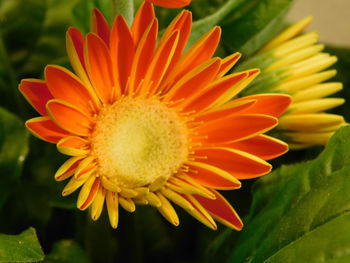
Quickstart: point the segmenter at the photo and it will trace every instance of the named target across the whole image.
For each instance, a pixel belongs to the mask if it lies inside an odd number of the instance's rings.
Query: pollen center
[[[118,186],[128,188],[132,188],[146,186],[158,179],[167,179],[178,170],[187,157],[188,153],[187,129],[185,124],[174,110],[161,103],[160,101],[151,99],[134,99],[125,97],[121,99],[112,105],[107,105],[100,111],[92,138],[92,150],[98,162],[99,176],[105,176]]]

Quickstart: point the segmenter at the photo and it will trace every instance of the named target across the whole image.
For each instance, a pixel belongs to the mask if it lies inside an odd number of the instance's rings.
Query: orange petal
[[[185,200],[187,200],[194,209],[190,210],[186,210],[188,213],[205,225],[213,230],[217,230],[217,226],[214,220],[207,210],[191,195],[185,194],[184,194],[182,195]]]
[[[207,139],[202,139],[201,142],[211,144],[226,143],[234,141],[241,140],[248,138],[253,137],[270,129],[274,127],[278,124],[278,120],[276,118],[266,115],[258,115],[249,114],[245,115],[231,115],[225,118],[214,120],[199,126],[193,130],[198,132],[200,136],[207,136]]]
[[[226,147],[213,147],[209,148],[205,148],[199,149],[195,151],[195,156],[203,156],[206,158],[199,161],[221,169],[229,173],[235,177],[239,179],[247,179],[257,177],[265,174],[271,171],[272,166],[268,163],[261,159],[251,154],[234,149]]]
[[[74,136],[69,136],[62,139],[57,143],[57,147],[58,151],[64,154],[71,156],[80,156],[85,155],[89,153],[89,142],[86,140],[80,137]]]
[[[122,16],[117,16],[113,24],[111,35],[110,49],[113,67],[113,71],[115,75],[115,80],[119,79],[120,84],[122,91],[125,90],[126,85],[129,77],[134,56],[135,52],[135,47],[133,39],[132,34],[125,20]]]
[[[289,95],[281,94],[260,94],[256,95],[248,96],[234,100],[236,101],[251,100],[253,99],[257,101],[254,105],[245,111],[244,113],[261,114],[265,114],[270,115],[275,117],[279,117],[280,116],[287,110],[291,103],[291,98]]]
[[[84,112],[91,115],[97,110],[98,106],[97,102],[93,98],[94,96],[88,90],[82,82],[72,73],[68,70],[62,67],[53,65],[50,65],[45,68],[45,79],[46,77],[48,87],[52,95],[57,99],[65,101],[75,106]]]
[[[84,58],[84,37],[81,32],[77,29],[73,27],[71,27],[67,30],[66,35],[66,46],[67,52],[71,65],[75,72],[79,77],[85,84],[86,85],[90,85],[90,81],[87,75],[85,63]]]
[[[186,6],[190,4],[191,0],[146,0],[149,2],[159,6],[170,8],[180,8]]]
[[[266,135],[259,135],[252,138],[227,144],[226,147],[234,148],[252,154],[261,158],[265,160],[269,160],[277,157],[283,154],[288,151],[288,145],[282,141]]]
[[[53,99],[53,97],[44,81],[35,79],[23,79],[19,85],[19,89],[20,91],[26,99],[37,111],[39,113],[44,116],[48,115],[47,114],[46,108],[46,104],[48,100]]]
[[[49,101],[46,106],[48,111],[49,115],[54,122],[63,129],[73,134],[81,136],[90,136],[91,132],[92,123],[88,116],[77,108],[70,104],[63,101],[58,100],[54,99]]]
[[[91,18],[91,31],[95,33],[102,39],[103,39],[106,44],[109,45],[109,39],[110,31],[108,23],[101,12],[98,9],[94,8],[93,11]]]
[[[79,179],[86,177],[87,177],[96,171],[97,167],[95,158],[91,156],[87,156],[89,157],[85,157],[84,160],[81,161],[78,167],[75,172],[74,178]]]
[[[238,83],[222,95],[215,103],[218,107],[223,106],[233,99],[245,88],[257,77],[260,72],[260,70],[258,69],[251,69],[246,71],[244,71],[248,74],[247,77]]]
[[[69,159],[64,163],[60,166],[60,167],[56,172],[54,176],[55,180],[57,181],[61,181],[66,179],[72,176],[75,172],[79,165],[81,161],[84,157],[82,156],[78,156],[80,157],[73,157]]]
[[[47,116],[45,117],[39,117],[33,118],[27,121],[26,122],[25,124],[28,129],[32,134],[41,139],[48,142],[52,143],[56,143],[64,137],[69,135],[69,133],[58,126],[48,117]]]
[[[245,78],[247,75],[246,71],[241,73],[229,75],[216,81],[212,83],[206,88],[202,91],[194,93],[192,97],[187,99],[178,106],[183,109],[183,111],[190,111],[194,110],[197,112],[203,111],[211,106],[215,101],[221,97],[221,95]]]
[[[133,36],[136,47],[144,34],[146,30],[153,21],[155,19],[155,15],[153,5],[147,2],[143,2],[136,15],[131,29],[132,29]]]
[[[207,86],[215,77],[219,69],[220,65],[220,59],[214,58],[207,61],[194,69],[187,74],[180,80],[177,83],[169,92],[166,96],[165,101],[176,101],[185,98],[189,98],[194,94]]]
[[[209,111],[202,112],[198,112],[198,114],[196,117],[196,121],[200,121],[207,122],[211,121],[231,115],[240,113],[252,106],[257,101],[253,100],[249,101],[248,100],[246,101],[242,101],[238,102],[234,101],[227,103],[221,107],[209,110]]]
[[[88,73],[95,90],[102,102],[106,104],[111,102],[112,97],[113,93],[114,83],[111,58],[107,45],[103,41],[100,37],[92,33],[89,33],[86,38],[85,51],[85,60],[87,67]]]
[[[71,27],[67,30],[67,34],[66,36],[71,40],[75,51],[82,66],[85,67],[84,58],[84,37],[80,31],[77,28]]]
[[[173,73],[169,78],[169,82],[176,83],[179,79],[190,71],[194,68],[206,61],[212,57],[216,49],[220,39],[221,31],[220,27],[215,27],[200,38],[184,55],[180,60],[176,67],[174,68]],[[165,83],[166,86],[172,83]]]
[[[222,60],[221,66],[217,77],[219,78],[225,75],[237,62],[240,59],[241,55],[241,54],[237,52],[233,54],[229,56],[228,56],[223,59]]]
[[[167,76],[171,73],[173,69],[176,65],[184,49],[185,48],[191,32],[192,24],[192,13],[187,10],[183,10],[171,23],[167,28],[163,35],[162,40],[165,39],[164,40],[168,39],[173,32],[178,30],[179,32],[179,39],[172,59],[168,68],[168,71],[166,75]],[[167,82],[166,80],[163,81]]]
[[[236,230],[241,230],[243,226],[243,224],[241,220],[236,212],[223,196],[216,191],[215,190],[211,190],[216,197],[216,199],[214,200],[208,199],[198,195],[193,195],[194,198],[213,216],[215,220],[216,220],[227,226]]]
[[[145,76],[142,86],[143,91],[141,93],[149,91],[149,96],[153,95],[157,89],[171,61],[178,42],[179,36],[179,31],[175,31],[167,40],[165,40],[159,45]]]
[[[218,189],[237,189],[241,187],[241,183],[237,179],[227,172],[216,167],[206,164],[198,162],[186,162],[190,170],[185,174],[202,185],[206,187]]]
[[[128,92],[131,93],[136,90],[142,78],[143,79],[152,60],[157,39],[158,27],[158,22],[155,18],[146,30],[141,39],[136,49],[135,55],[132,67]]]

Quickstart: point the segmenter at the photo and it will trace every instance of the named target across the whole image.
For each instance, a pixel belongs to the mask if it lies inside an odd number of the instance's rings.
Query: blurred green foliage
[[[350,192],[348,190],[350,186],[350,181],[348,177],[350,170],[350,127],[343,127],[334,135],[324,151],[314,160],[293,165],[283,166],[272,173],[258,180],[253,189],[253,201],[251,209],[246,221],[246,226],[241,233],[238,239],[227,230],[212,246],[213,253],[209,262],[213,262],[219,259],[220,262],[298,262],[298,258],[306,262],[345,262],[349,259],[350,234],[349,225]]]

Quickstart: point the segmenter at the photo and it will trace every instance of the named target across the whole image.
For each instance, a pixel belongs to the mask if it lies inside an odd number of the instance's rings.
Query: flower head
[[[82,210],[89,208],[93,220],[99,219],[105,202],[112,227],[118,227],[118,206],[130,212],[135,211],[135,204],[148,204],[157,208],[168,221],[175,225],[180,223],[172,204],[176,204],[210,228],[217,229],[214,219],[234,229],[242,229],[242,223],[235,211],[216,189],[224,190],[241,188],[240,180],[260,176],[269,172],[272,166],[265,161],[286,152],[287,144],[262,134],[277,125],[277,119],[291,103],[288,95],[265,94],[230,100],[254,79],[260,71],[256,69],[225,75],[241,57],[237,53],[224,58],[212,58],[220,37],[220,28],[216,27],[201,37],[188,51],[184,51],[191,29],[191,13],[185,10],[170,24],[157,45],[158,26],[152,5],[146,2],[140,8],[131,27],[128,27],[123,17],[117,16],[111,29],[99,10],[94,10],[92,32],[84,36],[76,28],[70,28],[67,33],[67,52],[75,74],[60,66],[50,65],[45,68],[45,80],[27,79],[21,81],[20,90],[31,104],[42,116],[28,120],[25,125],[36,136],[48,142],[56,144],[59,151],[71,157],[59,168],[55,175],[56,181],[70,179],[63,191],[64,197],[81,187],[76,206]]]
[[[154,3],[152,4],[156,5],[169,8],[180,8],[189,5],[191,2],[191,0],[146,0],[150,3]]]
[[[324,145],[339,127],[345,124],[343,117],[335,114],[325,113],[325,111],[338,106],[344,103],[344,98],[327,97],[342,89],[342,84],[338,82],[323,82],[329,79],[335,75],[337,71],[330,69],[326,70],[337,61],[336,57],[322,52],[324,45],[317,43],[318,37],[317,32],[301,33],[311,21],[313,17],[307,17],[289,27],[263,47],[253,63],[246,63],[249,65],[257,65],[261,66],[262,73],[259,80],[251,86],[250,92],[258,93],[263,92],[275,92],[288,94],[292,96],[293,102],[290,108],[279,120],[279,124],[276,131],[283,140],[287,141],[292,148],[303,148],[316,145]]]

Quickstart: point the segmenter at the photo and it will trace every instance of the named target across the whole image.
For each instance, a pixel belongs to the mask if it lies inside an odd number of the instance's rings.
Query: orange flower
[[[145,2],[137,13],[133,24],[130,29],[121,15],[116,18],[111,29],[99,10],[94,10],[92,32],[85,37],[75,28],[70,28],[67,33],[67,51],[75,74],[60,66],[50,65],[45,68],[45,81],[33,79],[22,80],[20,90],[26,98],[42,116],[28,120],[25,125],[35,135],[45,141],[57,144],[58,151],[71,157],[57,171],[54,178],[59,181],[71,178],[63,191],[64,197],[81,187],[77,203],[79,209],[84,210],[90,207],[92,219],[96,220],[100,215],[105,202],[112,227],[116,228],[118,224],[118,205],[133,213],[136,204],[149,204],[157,208],[162,215],[175,226],[179,224],[178,217],[170,201],[183,208],[190,214],[212,229],[217,229],[214,219],[234,229],[242,229],[242,223],[235,211],[216,189],[222,190],[237,189],[241,186],[239,179],[248,179],[268,173],[272,166],[265,161],[287,152],[287,144],[262,134],[277,125],[277,119],[286,109],[290,103],[290,97],[286,95],[265,94],[230,100],[254,79],[260,70],[254,69],[224,76],[241,57],[237,53],[222,59],[212,57],[220,39],[220,27],[215,27],[204,35],[186,52],[182,54],[191,30],[191,12],[184,11],[170,24],[157,45],[158,24],[152,5]]]
[[[159,6],[170,8],[180,8],[189,5],[191,2],[191,0],[146,0],[150,3],[152,3]]]

